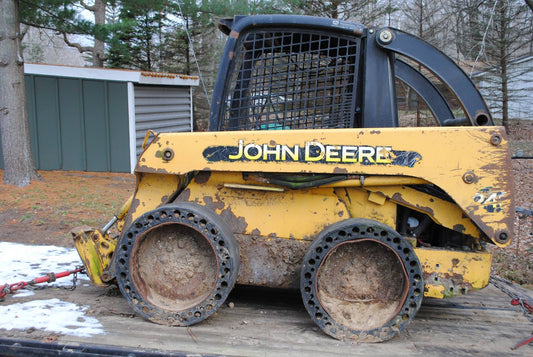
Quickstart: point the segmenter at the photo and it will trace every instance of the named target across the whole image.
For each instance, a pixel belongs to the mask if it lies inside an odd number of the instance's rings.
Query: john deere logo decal
[[[244,161],[283,162],[324,163],[343,163],[347,164],[358,163],[365,165],[372,165],[376,164],[404,166],[411,167],[421,160],[422,156],[418,152],[393,150],[391,146],[367,146],[333,145],[323,144],[319,142],[306,142],[303,146],[299,145],[290,146],[279,144],[274,145],[250,143],[245,143],[244,140],[239,140],[236,146],[210,146],[204,150],[203,155],[209,162],[227,161],[225,162]]]

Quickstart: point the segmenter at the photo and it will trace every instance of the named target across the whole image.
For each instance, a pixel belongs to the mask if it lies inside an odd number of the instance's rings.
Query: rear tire
[[[195,324],[212,315],[224,302],[236,282],[239,268],[239,255],[237,242],[230,229],[220,217],[205,207],[190,202],[182,202],[158,208],[144,214],[134,221],[124,232],[117,246],[115,264],[118,286],[134,310],[148,320],[162,324],[184,326]]]
[[[379,222],[367,219],[348,219],[329,226],[320,233],[310,246],[305,256],[301,274],[300,288],[304,304],[311,317],[322,330],[329,335],[340,340],[353,339],[365,342],[379,342],[387,340],[396,335],[408,325],[420,307],[423,295],[423,276],[420,263],[410,244],[391,228]]]

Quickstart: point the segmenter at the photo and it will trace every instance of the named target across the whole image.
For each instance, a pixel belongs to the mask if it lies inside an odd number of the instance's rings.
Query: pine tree
[[[109,29],[106,23],[106,11],[107,7],[116,3],[115,0],[106,1],[102,0],[94,0],[90,3],[83,0],[78,1],[70,0],[20,0],[20,22],[27,25],[43,29],[52,30],[62,35],[64,41],[68,46],[76,48],[81,53],[88,53],[93,63],[93,67],[103,67],[105,59],[105,43],[109,34]],[[90,46],[85,45],[72,41],[71,35],[86,35],[93,38],[94,43]],[[84,16],[80,16],[82,11],[86,11],[92,14],[93,20],[88,19]]]
[[[21,49],[21,37],[18,19],[18,0],[0,0],[0,28],[4,34],[0,38],[0,86],[0,131],[4,165],[3,183],[19,186],[26,186],[33,180],[41,178],[36,171],[31,151],[27,109],[26,104],[24,73],[24,62]]]

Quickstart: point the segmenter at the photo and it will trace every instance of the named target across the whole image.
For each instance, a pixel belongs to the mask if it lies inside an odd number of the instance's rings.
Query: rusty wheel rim
[[[321,232],[309,248],[304,259],[301,277],[301,291],[304,304],[311,317],[324,332],[338,339],[353,339],[368,342],[379,342],[392,338],[408,325],[420,307],[423,294],[422,270],[419,262],[411,246],[396,232],[389,227],[379,222],[366,219],[349,219],[332,225]]]
[[[235,283],[239,267],[238,245],[231,231],[219,216],[206,208],[192,203],[185,202],[159,208],[142,215],[124,232],[117,246],[115,261],[117,282],[122,293],[135,311],[152,322],[172,325],[185,326],[200,322],[214,313],[226,299]]]
[[[198,231],[182,224],[176,223],[169,223],[156,226],[139,235],[131,252],[130,267],[132,282],[137,288],[139,294],[149,303],[167,310],[177,312],[190,309],[199,304],[207,298],[215,288],[217,277],[217,258],[212,244]]]

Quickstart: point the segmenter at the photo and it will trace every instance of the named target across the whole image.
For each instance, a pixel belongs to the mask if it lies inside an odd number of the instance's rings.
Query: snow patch
[[[23,329],[33,328],[63,334],[84,337],[89,337],[96,334],[106,334],[97,318],[85,316],[88,306],[79,306],[73,303],[62,301],[58,299],[47,299],[0,306],[0,315],[3,322],[0,329]],[[22,281],[28,281],[51,272],[56,273],[74,269],[82,263],[76,249],[53,246],[36,246],[5,242],[0,242],[0,285],[16,283]],[[45,283],[36,286],[72,286],[72,275],[57,280],[51,284]],[[16,290],[15,297],[20,297],[34,295],[33,291],[29,289]],[[90,281],[86,275],[78,275],[79,280]]]
[[[51,272],[56,273],[74,269],[78,266],[82,264],[76,249],[53,246],[36,246],[5,242],[0,242],[0,275],[0,285],[16,283],[22,281],[28,281],[45,275]],[[68,286],[72,285],[72,276],[59,279],[51,284],[58,286]],[[17,291],[15,296],[20,297],[34,295],[33,291],[26,289],[22,289]],[[86,275],[78,275],[78,280],[90,280]],[[47,282],[39,285],[45,286],[49,285]]]
[[[31,327],[57,333],[82,337],[89,337],[93,335],[106,333],[97,318],[85,316],[86,306],[81,307],[69,302],[65,302],[56,298],[45,300],[37,300],[24,303],[20,303],[4,306],[0,306],[0,315],[5,323],[1,327],[6,330],[19,329],[23,330]]]

